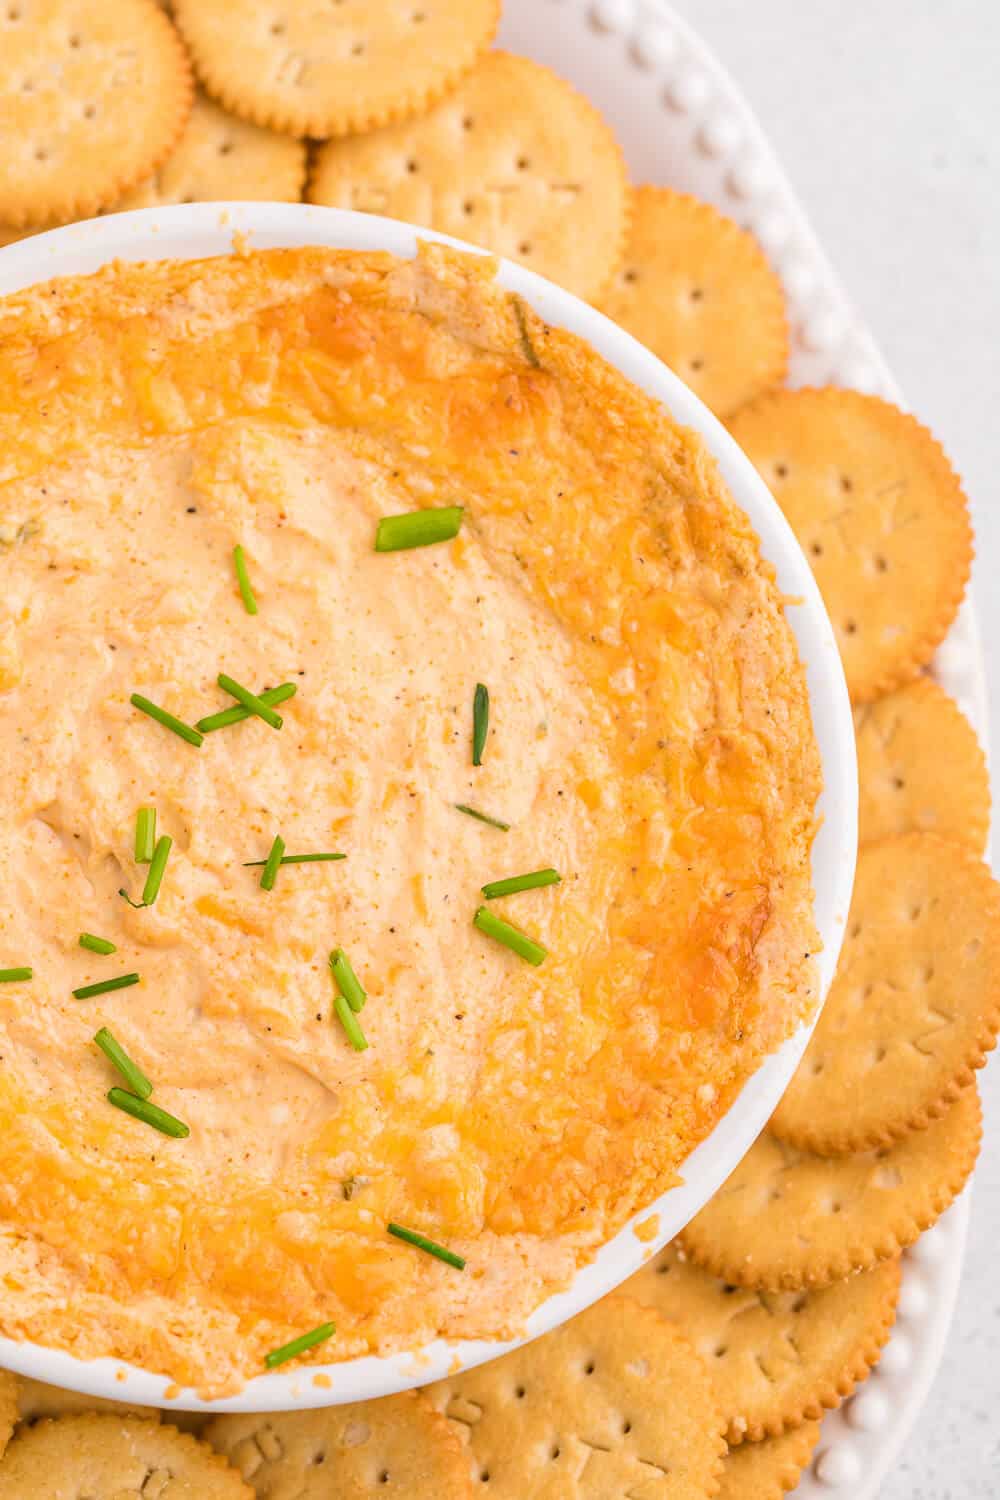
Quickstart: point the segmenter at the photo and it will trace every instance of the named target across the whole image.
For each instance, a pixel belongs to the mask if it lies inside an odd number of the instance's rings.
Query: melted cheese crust
[[[433,1336],[507,1336],[638,1208],[665,1189],[749,1075],[816,1002],[809,860],[820,776],[802,669],[773,578],[700,442],[594,356],[493,286],[491,263],[426,248],[416,261],[305,249],[126,268],[41,286],[0,306],[0,964],[33,963],[34,983],[0,987],[0,1328],[87,1356],[115,1354],[217,1395],[259,1371],[264,1352],[328,1318],[339,1328],[317,1360],[416,1347]],[[128,706],[138,690],[190,722],[226,703],[213,683],[220,669],[257,688],[295,678],[280,735],[254,720],[189,747]],[[156,1100],[191,1124],[190,1140],[169,1142],[105,1104],[109,1070],[89,1038],[107,1023],[156,1084]],[[537,971],[471,928],[483,881],[553,863],[563,884],[495,904],[551,949]],[[448,545],[385,556],[371,550],[378,516],[456,501],[467,507],[461,537]],[[143,881],[130,856],[135,811],[151,804],[176,843],[156,907],[133,913],[114,893]],[[342,944],[366,983],[368,1052],[353,1053],[332,1018],[327,953]],[[270,896],[242,861],[262,858],[279,830],[291,850],[343,848],[342,864],[283,869]],[[416,1226],[469,1258],[463,1275],[386,1237],[388,1218]],[[471,692],[477,680],[489,684],[495,709],[484,766],[470,767]],[[134,967],[143,985],[82,1003],[71,988]],[[261,613],[245,614],[231,572],[233,544],[245,545]],[[81,929],[112,937],[119,955],[98,960],[75,946]],[[513,823],[505,835],[453,811],[469,802]]]

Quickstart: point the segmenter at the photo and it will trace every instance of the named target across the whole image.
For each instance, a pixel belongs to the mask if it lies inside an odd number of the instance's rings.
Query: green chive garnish
[[[346,859],[346,854],[339,852],[331,852],[327,853],[314,853],[294,855],[283,854],[280,861],[280,865],[338,861]],[[267,864],[263,859],[244,863],[244,867],[255,867]]]
[[[269,891],[273,890],[278,870],[282,862],[285,846],[283,839],[276,834],[268,856],[265,862],[260,882],[261,888]]]
[[[203,743],[203,734],[191,727],[138,693],[132,693],[130,700],[132,705],[170,729],[180,737],[197,748]]]
[[[0,969],[0,983],[27,981],[33,978],[33,969],[29,967],[16,967]]]
[[[236,574],[240,592],[246,612],[251,615],[256,615],[259,610],[253,593],[249,578],[244,550],[240,544],[234,547],[234,561]]]
[[[101,955],[111,955],[117,951],[116,946],[110,941],[88,933],[81,933],[78,940],[80,947]]]
[[[271,727],[277,730],[282,728],[283,720],[263,699],[246,688],[224,673],[220,673],[217,679],[218,685],[225,691],[238,700],[241,705],[262,719]]]
[[[330,954],[329,962],[332,973],[341,993],[354,1013],[360,1013],[364,1007],[366,999],[366,993],[342,948],[337,948]]]
[[[141,981],[138,973],[130,973],[72,990],[73,996],[78,999],[86,999],[135,985]]]
[[[151,906],[156,900],[163,878],[172,843],[171,836],[163,835],[156,843],[142,895],[142,906]]]
[[[153,1086],[106,1027],[102,1027],[95,1035],[93,1040],[123,1077],[132,1093],[140,1099],[147,1100],[153,1092]]]
[[[244,721],[251,717],[251,711],[240,704],[197,721],[197,728],[204,734]],[[261,702],[270,706],[283,702],[295,695],[297,688],[296,684],[289,682],[280,685],[276,688],[267,690],[258,695]]]
[[[462,524],[463,508],[459,506],[423,509],[419,511],[384,517],[378,522],[375,544],[376,552],[388,552],[425,546],[452,539],[457,535]]]
[[[463,1257],[417,1232],[410,1230],[391,1221],[387,1227],[390,1234],[414,1246],[460,1270],[465,1269],[466,1261]]]
[[[264,1361],[267,1368],[272,1369],[288,1361],[326,1341],[336,1332],[334,1322],[328,1322],[276,1349],[267,1354]]]
[[[481,822],[502,831],[509,831],[512,825],[492,817],[465,804],[453,804],[456,809]]]
[[[112,1087],[107,1094],[108,1101],[117,1108],[148,1124],[165,1135],[181,1139],[190,1136],[190,1127],[158,1106],[119,1087]]]
[[[353,1048],[359,1052],[367,1049],[368,1043],[360,1025],[348,1001],[343,994],[338,994],[334,1001],[334,1010]]]
[[[479,907],[475,914],[473,923],[480,931],[506,946],[533,965],[540,965],[547,955],[548,950],[511,924],[498,917],[484,907]]]
[[[136,819],[135,844],[135,863],[149,864],[153,857],[156,838],[156,808],[139,808]]]
[[[561,877],[555,869],[547,868],[538,871],[489,883],[482,887],[482,894],[489,900],[561,882]]]
[[[473,715],[473,766],[480,767],[489,727],[489,692],[485,685],[477,683],[474,694]]]

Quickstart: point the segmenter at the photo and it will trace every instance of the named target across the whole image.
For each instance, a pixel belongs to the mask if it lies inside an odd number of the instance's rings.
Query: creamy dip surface
[[[0,305],[0,969],[30,965],[33,979],[0,986],[0,1331],[91,1355],[114,1354],[216,1395],[260,1372],[266,1352],[329,1319],[338,1329],[314,1361],[416,1347],[435,1336],[507,1336],[636,1210],[663,1190],[754,1068],[815,1004],[809,858],[819,777],[802,671],[770,572],[700,445],[587,350],[493,287],[490,264],[434,250],[410,264],[377,255],[294,250],[125,269],[39,287]],[[223,671],[256,691],[293,681],[280,732],[254,717],[188,744],[130,704],[137,691],[189,724],[233,703],[215,681]],[[191,1127],[185,1140],[169,1139],[106,1102],[119,1078],[91,1038],[106,1025],[154,1084],[153,1101]],[[549,950],[537,968],[472,926],[484,882],[552,865],[562,882],[488,903]],[[373,550],[379,517],[449,504],[465,507],[460,535],[440,545],[385,554]],[[331,949],[340,946],[366,986],[365,1051],[354,1051],[332,1011]],[[136,813],[147,806],[174,843],[155,905],[135,911],[148,869],[132,859]],[[279,833],[290,852],[343,851],[342,862],[283,866],[267,892],[258,865]],[[414,1228],[467,1258],[462,1272],[388,1236],[390,1220]],[[472,700],[477,682],[489,687],[492,716],[482,766],[471,764]],[[73,989],[134,970],[140,984],[84,1000]],[[245,611],[232,565],[242,545],[260,612]],[[82,931],[116,943],[112,957],[80,948]],[[504,832],[458,811],[461,802],[510,824]]]

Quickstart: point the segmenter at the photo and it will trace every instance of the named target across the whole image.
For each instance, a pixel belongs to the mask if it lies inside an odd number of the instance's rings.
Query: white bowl
[[[525,268],[501,261],[499,282],[521,294],[548,322],[579,335],[636,384],[661,401],[675,419],[701,433],[735,499],[749,517],[789,605],[788,614],[807,671],[813,721],[823,764],[822,822],[813,849],[816,922],[824,945],[819,960],[822,995],[826,995],[840,948],[853,883],[857,836],[857,778],[853,727],[845,681],[831,626],[809,567],[784,516],[751,463],[700,400],[646,348],[591,307]],[[123,213],[52,231],[0,250],[0,296],[55,276],[92,273],[112,260],[140,261],[211,256],[230,252],[235,231],[247,236],[254,249],[310,245],[385,251],[411,258],[419,236],[474,251],[475,247],[373,215],[298,204],[229,203],[187,205]],[[205,1404],[187,1390],[168,1401],[169,1380],[110,1358],[88,1361],[29,1342],[0,1338],[0,1366],[87,1394],[177,1409],[224,1411],[267,1411],[311,1407],[380,1396],[442,1377],[460,1361],[466,1367],[500,1355],[515,1345],[496,1341],[437,1341],[417,1351],[259,1375],[232,1398]],[[771,1115],[805,1048],[811,1027],[804,1027],[756,1071],[724,1118],[683,1164],[684,1182],[648,1205],[581,1269],[566,1290],[545,1300],[527,1321],[527,1338],[544,1333],[613,1289],[682,1228],[724,1181]],[[659,1215],[659,1233],[653,1242],[640,1241],[632,1226],[652,1213]],[[321,1370],[331,1383],[321,1390],[312,1379]]]

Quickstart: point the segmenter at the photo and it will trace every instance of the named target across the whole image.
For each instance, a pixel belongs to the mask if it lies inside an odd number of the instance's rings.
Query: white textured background
[[[992,744],[1000,757],[1000,570],[1000,0],[691,0],[671,0],[727,65],[755,108],[841,277],[883,349],[912,409],[936,431],[966,482],[977,526],[976,596],[992,696]],[[881,1491],[881,1500],[1000,1500],[1000,1057],[985,1074],[986,1141],[977,1178],[968,1262],[946,1359],[906,1456]]]

